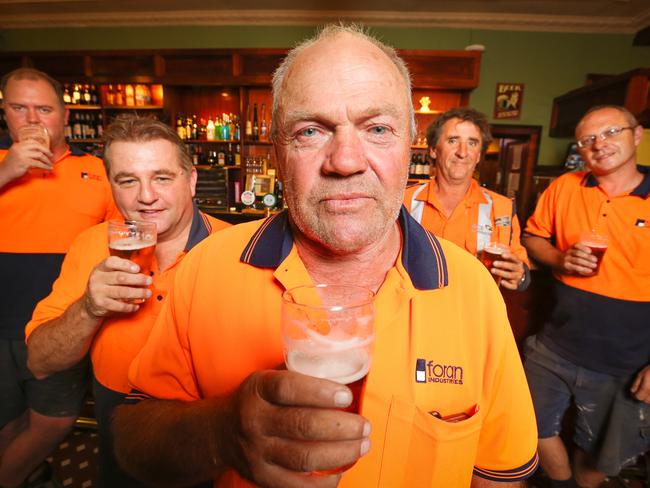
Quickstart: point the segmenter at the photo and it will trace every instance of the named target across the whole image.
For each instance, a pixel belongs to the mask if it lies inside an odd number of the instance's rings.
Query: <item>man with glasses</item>
[[[617,475],[624,464],[650,448],[650,330],[647,323],[650,315],[650,175],[647,167],[637,166],[636,150],[642,139],[642,128],[627,109],[616,106],[598,106],[588,111],[575,128],[580,153],[589,171],[568,173],[554,181],[544,193],[526,227],[523,242],[532,258],[554,270],[556,295],[553,312],[541,332],[529,340],[526,351],[526,370],[538,420],[540,461],[555,487],[597,487],[605,477]],[[559,436],[562,418],[572,401],[577,409],[573,439],[577,447],[572,471],[567,450]],[[607,238],[607,248],[600,262],[580,234],[593,230]]]

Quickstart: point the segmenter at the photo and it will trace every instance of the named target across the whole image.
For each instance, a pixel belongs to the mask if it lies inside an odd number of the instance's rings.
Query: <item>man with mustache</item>
[[[473,176],[474,171],[491,140],[490,129],[485,115],[471,108],[455,108],[440,115],[427,129],[427,139],[429,154],[435,160],[436,173],[430,182],[413,186],[406,190],[404,203],[411,215],[427,229],[435,234],[451,241],[477,256],[492,242],[503,244],[508,248],[493,265],[491,272],[505,289],[524,290],[530,283],[529,265],[526,251],[520,242],[520,226],[512,200],[480,186]]]
[[[184,485],[212,478],[218,487],[266,487],[299,488],[344,486],[437,487],[467,487],[518,486],[536,467],[534,419],[522,369],[499,291],[484,266],[460,249],[429,234],[401,208],[414,128],[408,69],[394,51],[356,28],[332,25],[290,52],[274,75],[272,136],[289,210],[262,222],[235,226],[207,239],[189,254],[179,270],[175,285],[144,349],[131,365],[132,400],[141,402],[117,408],[115,422],[116,453],[126,469],[151,484]],[[280,369],[283,359],[280,326],[281,297],[284,290],[316,283],[359,285],[375,291],[376,338],[373,363],[366,379],[360,415],[343,411],[352,401],[352,393],[345,385]],[[345,474],[314,474],[354,464]]]

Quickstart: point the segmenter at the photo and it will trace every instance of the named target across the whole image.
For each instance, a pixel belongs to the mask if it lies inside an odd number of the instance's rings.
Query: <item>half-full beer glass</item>
[[[286,367],[290,370],[314,377],[328,379],[348,386],[353,394],[353,402],[345,411],[359,413],[366,376],[370,368],[375,335],[374,326],[374,293],[369,289],[357,286],[321,284],[321,285],[297,287],[283,293],[281,325]],[[335,473],[349,469],[350,465],[325,473]]]
[[[605,235],[600,233],[595,230],[591,229],[592,230],[584,231],[580,234],[579,243],[589,248],[591,252],[597,259],[597,266],[593,273],[593,274],[597,274],[603,257],[608,247],[608,237]]]
[[[127,220],[129,221],[118,221],[114,220],[108,222],[108,231],[109,251],[111,256],[115,256],[132,261],[140,267],[140,273],[149,275],[151,271],[151,266],[157,240],[156,224],[152,222],[146,222]],[[131,303],[143,303],[143,299],[131,300]]]
[[[39,124],[29,124],[23,126],[18,129],[18,138],[19,142],[23,142],[27,140],[34,140],[49,149],[50,147],[50,140],[49,133],[46,127]]]
[[[480,253],[479,258],[484,265],[488,270],[491,270],[495,261],[497,261],[501,259],[502,254],[509,250],[509,247],[505,244],[497,242],[490,242]],[[500,284],[501,278],[500,276],[492,275],[498,285]]]

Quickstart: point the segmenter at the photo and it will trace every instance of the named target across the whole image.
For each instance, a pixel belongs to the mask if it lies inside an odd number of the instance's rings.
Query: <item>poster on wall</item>
[[[495,100],[494,115],[494,119],[519,119],[521,115],[524,87],[524,83],[497,83]]]

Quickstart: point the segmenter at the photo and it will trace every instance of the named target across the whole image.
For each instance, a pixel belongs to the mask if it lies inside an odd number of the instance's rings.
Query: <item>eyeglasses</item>
[[[603,141],[617,136],[625,130],[633,130],[638,126],[629,126],[627,127],[613,127],[602,132],[598,136],[594,135],[587,136],[580,139],[577,142],[578,147],[583,148],[589,148],[595,143],[597,139],[603,140]]]

